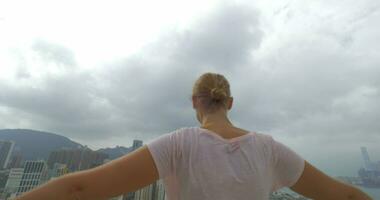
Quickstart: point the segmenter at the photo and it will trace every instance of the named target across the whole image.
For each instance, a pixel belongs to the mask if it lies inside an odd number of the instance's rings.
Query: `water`
[[[380,200],[380,189],[378,188],[371,188],[359,187],[360,189],[371,197],[375,200]]]
[[[372,200],[380,200],[380,188],[369,188],[357,186],[354,187],[357,187],[368,195],[374,199]],[[291,190],[287,188],[283,189],[283,191],[289,193],[293,194],[295,193]]]

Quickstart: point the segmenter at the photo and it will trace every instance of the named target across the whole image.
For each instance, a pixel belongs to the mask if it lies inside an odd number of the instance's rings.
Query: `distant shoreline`
[[[369,188],[358,186],[361,190],[370,196],[374,199],[378,200],[379,198],[380,200],[380,188]]]

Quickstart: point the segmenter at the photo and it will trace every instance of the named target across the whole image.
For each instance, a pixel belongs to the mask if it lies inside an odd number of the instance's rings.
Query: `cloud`
[[[66,67],[72,67],[76,66],[76,62],[75,58],[74,53],[67,48],[61,45],[52,43],[41,39],[35,40],[32,46],[32,50],[43,60],[48,63],[53,63],[57,65],[62,65]]]
[[[258,21],[258,13],[251,9],[253,8],[232,6],[230,7],[223,7],[213,13],[209,18],[205,19],[198,24],[191,30],[186,31],[180,35],[176,42],[179,44],[175,46],[176,50],[174,52],[177,59],[196,66],[201,65],[215,66],[219,69],[229,68],[232,69],[236,67],[238,68],[242,65],[250,61],[253,50],[259,47],[263,37],[263,33],[260,29]]]
[[[195,27],[184,32],[174,32],[158,41],[149,45],[136,55],[104,64],[104,68],[94,71],[68,70],[56,75],[49,74],[41,79],[38,85],[31,85],[15,86],[4,83],[0,85],[3,92],[0,98],[0,103],[8,108],[20,112],[27,113],[32,124],[43,124],[44,128],[56,131],[74,138],[96,140],[125,135],[136,136],[141,134],[154,135],[171,130],[176,127],[185,126],[191,122],[195,125],[194,113],[189,100],[192,85],[195,80],[202,72],[224,68],[226,72],[241,63],[248,63],[251,50],[258,49],[263,33],[259,30],[257,16],[254,10],[232,6],[225,7],[199,22]],[[39,40],[32,45],[31,50],[37,53],[43,61],[70,66],[75,66],[74,55],[68,49],[61,45]]]
[[[135,138],[150,140],[163,133],[185,126],[198,126],[189,98],[194,81],[204,72],[212,71],[224,74],[230,82],[234,104],[229,116],[238,127],[270,134],[292,147],[305,158],[334,173],[353,174],[360,166],[359,146],[368,146],[375,156],[380,153],[378,146],[380,128],[377,122],[380,111],[380,80],[378,36],[377,9],[367,9],[373,4],[364,2],[359,6],[360,10],[349,5],[342,8],[338,5],[317,4],[318,10],[303,3],[288,3],[273,10],[232,4],[218,8],[208,15],[201,18],[185,30],[172,29],[131,56],[101,63],[101,67],[84,69],[79,66],[73,51],[61,44],[38,40],[28,49],[20,52],[22,58],[15,82],[0,81],[0,128],[36,128],[59,133],[81,141],[99,145],[126,143]],[[58,68],[59,73],[36,73],[32,70],[35,62],[54,69]],[[332,167],[332,163],[341,163],[347,167]],[[30,55],[37,55],[37,61],[33,62]],[[347,155],[356,155],[353,162]]]
[[[193,29],[182,32],[175,32],[165,36],[157,42],[147,46],[143,51],[143,56],[139,55],[113,63],[109,63],[105,71],[100,73],[100,79],[105,81],[100,96],[105,96],[114,107],[120,108],[120,116],[134,116],[125,120],[129,130],[150,133],[157,133],[170,130],[174,127],[185,126],[190,123],[196,125],[191,104],[188,98],[191,94],[192,84],[201,73],[210,70],[223,70],[228,74],[235,67],[239,67],[238,63],[247,63],[249,59],[249,52],[259,47],[262,37],[262,33],[258,26],[257,17],[254,11],[246,8],[232,7],[227,7],[218,12],[196,25]],[[230,27],[232,31],[226,32],[225,27]]]

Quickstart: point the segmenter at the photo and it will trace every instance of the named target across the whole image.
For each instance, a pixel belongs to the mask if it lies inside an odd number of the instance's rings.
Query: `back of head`
[[[227,109],[227,101],[231,96],[229,83],[225,77],[221,74],[213,73],[208,72],[203,74],[198,78],[193,87],[193,96],[200,98],[200,105],[202,110],[208,113],[211,113],[222,108]]]

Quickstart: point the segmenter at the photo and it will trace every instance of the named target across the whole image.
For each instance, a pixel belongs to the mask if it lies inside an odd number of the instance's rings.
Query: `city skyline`
[[[67,166],[71,171],[84,170],[103,163],[105,160],[109,160],[108,155],[102,152],[97,152],[97,150],[91,149],[84,145],[80,148],[71,148],[57,149],[50,152],[49,156],[46,160],[48,167],[51,168],[55,163],[66,162],[68,158],[77,161],[69,161],[73,167]],[[0,148],[0,153],[4,158],[4,154],[7,158],[6,168],[13,168],[11,162],[14,157],[18,158],[16,168],[20,167],[20,159],[22,159],[22,154],[18,151],[14,151],[15,141],[8,141],[0,140],[0,144],[8,143],[12,145],[7,148]],[[361,165],[357,168],[363,168],[367,170],[380,170],[380,160],[370,159],[370,152],[368,152],[367,147],[362,146],[360,149],[360,153],[362,161]],[[130,153],[145,144],[143,140],[134,139],[131,145],[125,148],[130,149],[124,154]],[[78,159],[82,160],[86,160],[86,164],[80,163]],[[335,176],[342,176],[342,174],[329,174]],[[90,164],[90,160],[94,160],[94,164]],[[357,175],[357,171],[349,176]],[[123,146],[116,145],[115,148],[121,147]]]
[[[6,167],[0,170],[0,199],[13,199],[25,192],[27,192],[50,180],[66,174],[89,169],[99,166],[107,162],[111,161],[105,153],[93,151],[85,146],[80,147],[82,148],[62,149],[57,149],[50,152],[48,159],[44,159],[26,160],[19,166],[14,167],[8,163],[9,158],[12,155],[19,156],[19,152],[13,150],[15,143],[14,141],[6,141],[0,140],[0,156],[4,157],[2,161]],[[110,199],[111,200],[164,200],[165,193],[162,181],[157,180],[157,181],[148,186],[133,192]],[[134,140],[130,147],[130,151],[127,154],[137,149],[143,145],[143,141],[139,140]]]
[[[363,162],[363,152],[362,147],[357,147],[361,149],[360,150],[355,152],[356,156],[352,155],[346,155],[347,160],[345,160],[345,162],[352,163],[356,163],[355,160],[358,160],[357,164],[352,166],[352,170],[334,172],[328,171],[324,172],[332,176],[356,176],[357,174],[357,170],[362,167],[366,166],[365,162]],[[119,148],[124,147],[130,150],[134,149],[134,145],[140,146],[139,142],[140,143],[148,143],[145,141],[137,139],[133,139],[132,143],[128,146],[123,146],[116,144],[112,145],[114,146],[105,147],[97,149],[91,149],[93,151],[103,150],[109,148],[113,149],[114,148]],[[370,155],[372,161],[374,160],[375,165],[380,164],[380,159],[379,154],[374,153],[374,151],[372,151],[377,149],[370,148],[370,152],[369,153],[367,152],[368,156]],[[328,165],[324,167],[343,166],[345,165],[339,165],[337,164],[333,161],[331,161],[329,165]],[[19,163],[20,161],[16,159],[21,159],[22,155],[17,154],[13,161]],[[80,144],[85,148],[86,148],[90,149],[85,143],[84,144]],[[61,135],[58,133],[53,133],[56,135]],[[12,157],[9,157],[10,161],[11,161]],[[15,129],[18,130],[22,130],[20,129]]]

